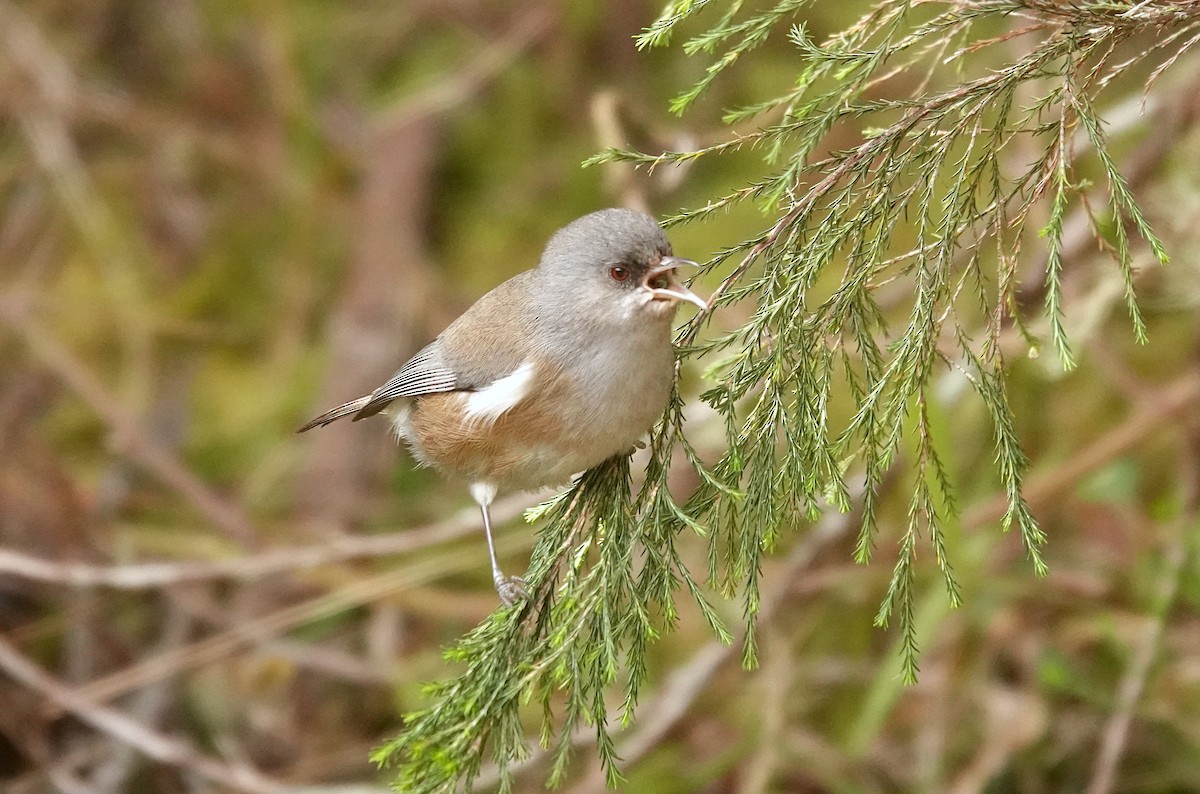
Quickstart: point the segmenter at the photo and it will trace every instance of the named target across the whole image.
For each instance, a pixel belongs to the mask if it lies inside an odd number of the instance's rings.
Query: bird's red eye
[[[615,281],[620,282],[626,281],[629,277],[630,274],[627,268],[618,266],[610,269],[609,273],[611,278]]]

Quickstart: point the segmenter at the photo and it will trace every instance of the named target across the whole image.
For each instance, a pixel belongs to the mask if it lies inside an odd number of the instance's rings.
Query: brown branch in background
[[[283,573],[294,573],[361,559],[405,554],[480,533],[478,509],[473,507],[462,510],[447,520],[383,535],[337,536],[318,544],[270,550],[255,555],[208,561],[152,562],[110,566],[75,562],[63,562],[36,557],[0,547],[0,574],[71,587],[105,587],[124,590],[144,590],[212,580],[254,581]],[[497,501],[491,510],[497,523],[503,523],[520,515],[530,503],[530,495],[520,494]]]
[[[260,543],[256,529],[239,506],[216,492],[175,457],[147,435],[138,421],[92,372],[32,316],[16,296],[0,296],[0,322],[25,341],[33,355],[70,388],[91,408],[110,430],[115,448],[180,496],[227,536],[243,546],[258,547]]]
[[[1044,507],[1084,477],[1145,442],[1155,432],[1174,422],[1200,401],[1200,374],[1190,373],[1162,389],[1159,397],[1139,410],[1116,427],[1079,450],[1069,459],[1049,470],[1028,478],[1024,491],[1025,499],[1032,508]],[[967,528],[981,527],[999,521],[1008,509],[1007,494],[998,494],[962,514],[962,525]]]
[[[628,148],[628,136],[624,129],[620,116],[621,103],[620,98],[614,91],[606,90],[600,92],[593,97],[589,107],[591,118],[599,148]],[[613,161],[603,165],[603,175],[607,192],[616,198],[619,205],[649,213],[650,209],[644,190],[639,184],[637,171],[631,162]]]
[[[119,740],[111,742],[102,762],[96,766],[89,777],[91,790],[99,794],[124,791],[136,767],[137,757],[136,748]],[[137,692],[130,705],[131,718],[151,731],[164,717],[170,704],[178,698],[174,680],[163,679]],[[168,603],[160,638],[151,653],[159,653],[184,644],[192,628],[192,620],[183,610]]]
[[[553,6],[547,4],[521,12],[515,21],[511,30],[498,35],[495,42],[486,46],[462,69],[412,97],[399,103],[384,113],[376,125],[381,132],[402,128],[427,118],[442,115],[459,107],[474,99],[522,55],[549,33],[555,18]]]
[[[38,767],[17,777],[5,781],[5,794],[44,794],[47,789],[46,784],[47,780],[63,794],[94,794],[84,782],[75,778],[73,771],[85,765],[98,762],[108,750],[108,737],[101,735],[85,746],[79,747],[64,753],[51,755],[47,748],[40,748],[34,756],[38,761]]]
[[[589,104],[589,112],[598,150],[635,148],[644,151],[686,150],[698,145],[693,135],[679,131],[650,127],[633,114],[633,109],[615,89],[603,89],[593,96]],[[671,195],[683,185],[692,169],[693,161],[674,163],[668,168],[639,170],[633,163],[612,159],[601,166],[605,190],[620,205],[652,214],[651,198]]]
[[[980,720],[984,739],[978,742],[974,756],[942,790],[944,794],[981,794],[989,789],[989,784],[1001,773],[1016,755],[1045,733],[1050,720],[1050,711],[1044,701],[1022,689],[1001,684],[989,688],[981,695],[983,711]]]
[[[278,794],[289,789],[282,784],[268,779],[249,766],[233,766],[200,753],[188,743],[154,732],[117,711],[101,705],[49,675],[25,657],[4,638],[0,636],[0,670],[22,685],[43,695],[52,703],[98,730],[137,750],[145,756],[160,762],[184,768],[206,780],[224,785],[238,791],[254,794]]]
[[[141,659],[127,667],[93,680],[77,689],[81,695],[99,702],[110,700],[165,677],[213,663],[247,646],[256,646],[285,632],[323,618],[404,592],[422,584],[461,572],[479,570],[478,549],[473,549],[431,555],[378,574],[357,577],[325,594],[302,601],[257,617],[241,617],[231,622],[228,629],[201,640]],[[497,553],[508,553],[528,546],[528,539],[513,533],[497,539]],[[492,600],[481,597],[482,602],[492,606]]]

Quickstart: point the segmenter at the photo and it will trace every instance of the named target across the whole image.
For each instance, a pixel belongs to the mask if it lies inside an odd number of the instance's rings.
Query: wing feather
[[[458,376],[444,361],[439,340],[435,340],[416,354],[385,383],[373,392],[362,407],[353,415],[353,422],[379,413],[391,402],[397,398],[452,391],[458,387]]]
[[[344,404],[330,410],[317,417],[298,429],[296,433],[302,433],[320,426],[324,426],[345,416],[356,413],[368,403],[369,395]]]

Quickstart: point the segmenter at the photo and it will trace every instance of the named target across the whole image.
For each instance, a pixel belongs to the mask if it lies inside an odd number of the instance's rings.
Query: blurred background
[[[752,180],[762,163],[753,151],[653,175],[580,163],[607,145],[674,150],[721,139],[721,110],[767,96],[794,78],[793,50],[781,34],[721,79],[682,120],[667,114],[669,100],[700,77],[706,64],[675,47],[638,53],[630,39],[660,12],[654,0],[501,3],[488,0],[234,3],[217,0],[0,0],[0,789],[6,792],[383,791],[388,777],[368,763],[369,750],[403,728],[398,714],[422,705],[420,684],[452,674],[440,651],[496,607],[476,512],[462,486],[415,468],[378,420],[293,436],[294,428],[323,409],[370,391],[484,291],[534,263],[547,236],[567,220],[605,205],[635,205],[664,216]],[[1121,166],[1174,261],[1138,276],[1152,344],[1138,348],[1120,307],[1120,279],[1075,216],[1065,258],[1067,315],[1081,367],[1066,375],[1053,356],[1015,358],[1010,393],[1032,466],[1027,496],[1048,534],[1049,577],[1037,579],[1016,538],[1001,534],[988,416],[951,376],[934,411],[962,510],[950,547],[966,605],[951,612],[931,554],[923,553],[920,684],[901,687],[895,633],[871,625],[894,563],[895,537],[881,537],[871,566],[853,565],[854,518],[835,516],[786,538],[764,573],[761,668],[741,671],[738,648],[718,645],[693,609],[655,649],[655,688],[618,746],[631,791],[1200,791],[1200,583],[1197,549],[1200,466],[1198,60],[1184,58],[1143,102],[1139,80],[1101,97]],[[671,231],[677,253],[702,261],[772,222],[746,208]],[[534,532],[518,516],[540,497],[520,494],[496,505],[508,569],[523,569]],[[815,41],[857,16],[866,2],[816,3],[805,18]],[[604,790],[585,736],[567,790]],[[689,433],[709,459],[719,454],[723,430],[697,411]],[[886,485],[880,523],[904,520],[903,482]],[[537,752],[518,777],[520,791],[541,791],[546,771]],[[1030,249],[1027,275],[1036,293],[1045,253]],[[689,364],[684,391],[699,392],[702,368]],[[683,541],[702,572],[704,540]],[[720,605],[735,626],[740,604]],[[854,144],[842,131],[828,148]]]

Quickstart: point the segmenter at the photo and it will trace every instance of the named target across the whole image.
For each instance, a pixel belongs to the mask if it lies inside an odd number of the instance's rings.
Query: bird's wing
[[[296,433],[302,433],[317,427],[324,426],[345,416],[355,414],[365,406],[370,399],[370,394],[334,408],[317,417],[298,429]]]
[[[459,377],[443,361],[440,338],[426,346],[401,367],[389,380],[372,393],[329,410],[300,428],[298,433],[328,424],[347,415],[353,415],[354,421],[379,413],[394,399],[456,390]]]
[[[501,409],[493,394],[479,402],[480,411],[492,418],[520,401],[510,399],[515,394],[523,395],[528,388],[511,377],[522,371],[525,381],[531,373],[529,333],[526,314],[523,310],[532,276],[527,272],[509,279],[482,297],[436,339],[411,358],[386,382],[370,394],[327,411],[301,428],[300,432],[328,424],[350,414],[354,421],[377,414],[395,399],[452,391],[485,392],[494,384],[506,387],[500,391],[511,396],[507,407]]]
[[[456,390],[459,386],[459,376],[445,363],[440,338],[422,349],[407,362],[385,383],[369,395],[354,415],[354,421],[379,413],[394,399]]]

